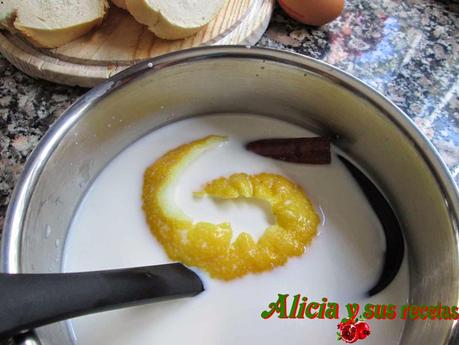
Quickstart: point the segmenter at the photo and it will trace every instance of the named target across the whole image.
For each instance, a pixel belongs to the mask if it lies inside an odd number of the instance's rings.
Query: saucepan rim
[[[12,273],[19,273],[21,269],[21,241],[24,216],[35,186],[48,160],[61,140],[77,121],[85,115],[86,111],[100,101],[106,96],[124,85],[132,82],[146,73],[153,73],[172,66],[199,61],[225,58],[230,59],[247,59],[279,63],[307,70],[332,80],[336,83],[375,106],[411,141],[414,147],[428,167],[435,179],[447,206],[454,233],[456,248],[459,248],[459,190],[453,178],[438,152],[432,144],[405,113],[378,91],[357,78],[333,66],[321,61],[295,53],[266,48],[257,48],[241,46],[217,46],[213,47],[200,47],[167,54],[141,62],[112,77],[89,91],[67,109],[43,137],[26,162],[24,169],[17,182],[8,207],[4,225],[1,247],[0,268],[3,272]],[[456,322],[451,330],[449,339],[451,345],[459,338],[459,327]]]

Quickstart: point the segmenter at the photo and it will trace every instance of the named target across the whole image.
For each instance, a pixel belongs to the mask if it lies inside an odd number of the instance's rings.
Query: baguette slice
[[[185,38],[194,34],[210,22],[218,13],[225,3],[226,0],[131,0],[125,0],[128,10],[138,22],[147,25],[152,32],[160,38],[169,40]]]
[[[101,23],[108,7],[107,0],[80,0],[76,1],[70,0],[2,0],[3,3],[0,8],[0,24],[11,31],[18,32],[25,36],[35,46],[47,48],[54,48],[65,44],[85,34],[97,25]]]
[[[110,1],[116,5],[116,6],[121,8],[123,9],[127,9],[126,2],[126,0],[112,0]]]

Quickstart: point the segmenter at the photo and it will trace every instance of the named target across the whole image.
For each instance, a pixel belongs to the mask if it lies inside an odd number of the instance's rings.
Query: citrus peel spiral
[[[229,280],[251,273],[267,271],[286,263],[288,258],[302,255],[306,247],[316,235],[319,218],[301,187],[282,176],[268,173],[250,175],[243,173],[234,174],[228,177],[221,177],[207,183],[202,190],[194,195],[225,199],[252,198],[266,201],[270,204],[276,223],[268,227],[258,241],[254,240],[250,234],[243,232],[233,241],[232,227],[229,223],[214,224],[206,222],[194,222],[176,206],[171,195],[175,182],[188,164],[205,151],[225,141],[225,137],[212,135],[178,147],[168,152],[148,167],[144,175],[143,196],[143,207],[149,227],[170,258],[191,266],[196,266],[208,272],[210,276],[218,279]]]

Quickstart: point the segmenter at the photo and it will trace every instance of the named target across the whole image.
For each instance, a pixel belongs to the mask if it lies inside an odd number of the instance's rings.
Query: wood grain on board
[[[120,9],[115,6],[111,6],[107,17],[100,27],[84,36],[64,46],[54,49],[40,49],[33,46],[23,38],[5,31],[0,32],[0,52],[16,67],[31,76],[69,85],[78,85],[86,87],[91,87],[132,65],[142,60],[175,51],[205,45],[239,44],[250,45],[256,43],[266,29],[270,19],[274,5],[274,0],[227,0],[225,5],[214,20],[194,36],[182,40],[168,41],[159,39],[144,26],[138,23],[125,11]]]

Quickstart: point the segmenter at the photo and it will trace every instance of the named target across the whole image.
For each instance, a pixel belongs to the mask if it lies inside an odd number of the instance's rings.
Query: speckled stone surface
[[[308,28],[286,18],[281,11],[276,11],[269,29],[258,45],[294,51],[325,61],[357,77],[378,90],[396,104],[413,120],[439,151],[455,177],[456,182],[459,182],[459,11],[459,2],[446,4],[436,1],[414,0],[379,0],[375,1],[348,1],[345,11],[338,20],[320,29]]]
[[[290,19],[279,9],[275,11],[270,26],[258,45],[261,46],[293,51],[325,61],[350,73],[377,89],[405,111],[437,148],[459,184],[459,1],[402,0],[349,0],[341,17],[332,23],[318,29],[305,26]],[[61,86],[47,82],[31,79],[11,66],[5,59],[0,59],[0,230],[3,226],[4,216],[13,187],[27,157],[48,128],[71,103],[86,91],[80,88]]]

